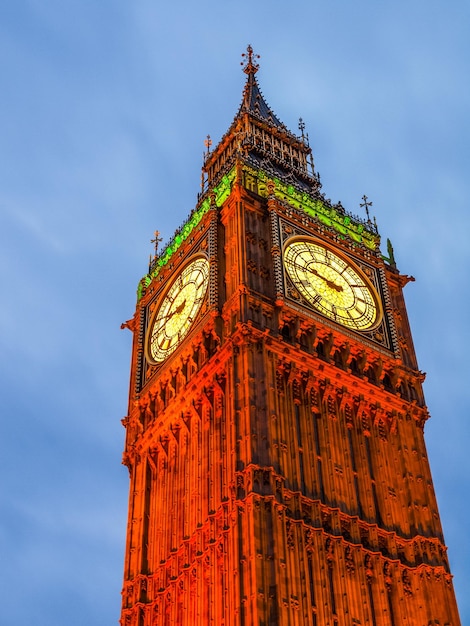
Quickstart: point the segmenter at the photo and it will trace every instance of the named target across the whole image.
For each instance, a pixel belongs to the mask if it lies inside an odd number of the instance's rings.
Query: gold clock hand
[[[303,271],[309,272],[313,274],[325,282],[327,286],[334,290],[338,292],[338,293],[344,290],[342,286],[335,283],[321,274],[314,268],[304,267],[293,261],[292,264]]]
[[[338,292],[339,292],[343,291],[343,287],[340,285],[338,285],[332,281],[325,277],[320,274],[317,270],[313,268],[309,268],[308,271],[312,273],[321,279],[332,289]]]
[[[171,311],[165,315],[162,316],[157,319],[160,321],[161,321],[169,319],[174,315],[176,311]]]
[[[158,327],[154,329],[152,334],[154,335],[160,332],[160,331],[168,322],[175,314],[180,314],[184,309],[186,305],[186,300],[183,300],[181,304],[177,306],[175,310],[171,311],[157,320],[160,322]]]
[[[183,311],[186,305],[186,300],[183,300],[181,304],[176,308],[174,313],[179,314]]]
[[[172,311],[162,318],[160,319],[166,319],[164,318],[170,319],[176,314],[180,314],[184,309],[186,305],[186,300],[183,300],[176,308],[176,309]]]

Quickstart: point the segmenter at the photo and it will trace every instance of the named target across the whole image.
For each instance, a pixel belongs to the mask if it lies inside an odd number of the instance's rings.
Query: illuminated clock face
[[[151,323],[148,341],[148,349],[151,359],[157,363],[163,362],[178,346],[188,332],[202,306],[207,289],[209,278],[209,262],[204,258],[197,258],[187,265],[174,280],[160,303]]]
[[[296,240],[287,244],[284,253],[284,264],[287,273],[298,291],[305,300],[322,314],[347,327],[356,330],[367,330],[377,325],[380,320],[381,312],[375,292],[368,279],[348,261],[321,244],[308,240]]]

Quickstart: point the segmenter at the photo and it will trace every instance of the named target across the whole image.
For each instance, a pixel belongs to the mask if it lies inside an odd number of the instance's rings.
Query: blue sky
[[[383,241],[391,238],[400,270],[417,278],[405,291],[420,366],[427,374],[425,393],[432,418],[426,425],[426,439],[463,622],[470,623],[470,541],[467,528],[470,490],[468,348],[470,340],[468,223],[470,191],[470,83],[470,6],[468,2],[346,0],[318,1],[238,0],[167,3],[148,0],[14,0],[0,4],[0,278],[3,296],[0,314],[1,467],[0,542],[3,567],[3,624],[63,626],[116,624],[119,617],[127,507],[128,471],[120,465],[124,432],[119,420],[126,414],[131,336],[119,324],[132,316],[138,279],[146,272],[153,233],[157,228],[167,241],[196,203],[205,135],[219,140],[239,107],[245,77],[238,62],[248,43],[261,55],[259,81],[267,102],[286,125],[296,132],[299,116],[305,120],[326,196],[357,214],[363,193],[371,199]]]

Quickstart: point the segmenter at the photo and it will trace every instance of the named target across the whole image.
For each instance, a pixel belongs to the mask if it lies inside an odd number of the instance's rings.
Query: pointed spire
[[[247,81],[244,88],[242,105],[239,112],[246,111],[279,127],[285,128],[281,121],[274,114],[266,102],[261,92],[255,76],[259,68],[259,64],[255,61],[260,58],[260,55],[254,54],[252,46],[248,44],[247,51],[241,55],[245,59],[241,63],[243,70],[247,75]]]
[[[254,52],[250,44],[242,55],[243,60],[241,64],[247,77],[243,92],[242,102],[229,129],[215,148],[204,155],[204,180],[209,186],[219,180],[221,173],[227,169],[238,157],[254,166],[262,167],[273,176],[298,184],[301,189],[318,191],[321,187],[318,175],[314,172],[313,161],[304,122],[300,120],[301,137],[291,132],[274,113],[265,100],[259,87],[256,75],[259,69],[258,56]],[[205,183],[201,185],[201,193],[204,193]]]

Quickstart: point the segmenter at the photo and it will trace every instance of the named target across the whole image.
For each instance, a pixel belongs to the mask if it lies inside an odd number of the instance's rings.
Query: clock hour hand
[[[293,260],[292,264],[301,270],[309,272],[313,274],[325,282],[329,288],[339,292],[343,291],[343,287],[340,285],[338,285],[321,274],[314,268],[304,266],[297,263]]]
[[[159,318],[158,320],[160,323],[157,329],[153,331],[154,333],[159,331],[175,314],[180,314],[184,309],[186,305],[186,300],[183,300],[176,308],[176,309]]]

